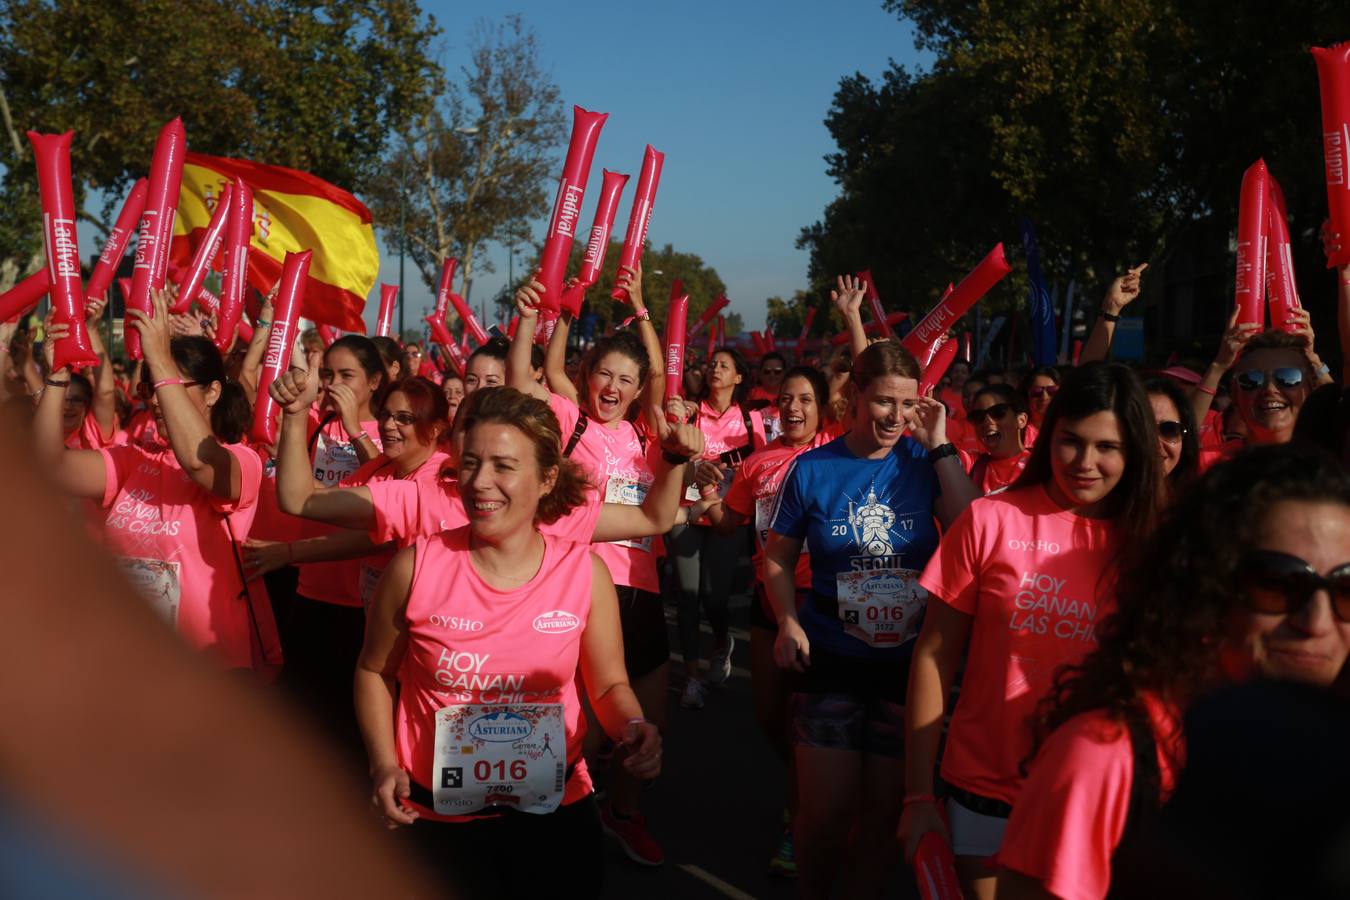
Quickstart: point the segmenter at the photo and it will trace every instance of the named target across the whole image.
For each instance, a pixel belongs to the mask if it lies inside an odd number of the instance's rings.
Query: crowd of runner
[[[1230,324],[1209,367],[1139,370],[1108,361],[1114,322],[1140,293],[1144,265],[1113,281],[1078,366],[996,369],[956,360],[935,391],[920,397],[921,364],[894,339],[868,339],[862,319],[865,284],[841,277],[831,298],[851,341],[836,352],[764,353],[753,368],[733,346],[718,346],[667,393],[664,349],[643,301],[641,268],[624,268],[618,283],[632,316],[576,355],[565,314],[543,348],[534,341],[543,287],[534,281],[518,288],[515,338],[495,337],[472,352],[461,376],[431,365],[431,346],[348,334],[326,346],[313,331],[301,336],[289,370],[269,388],[281,415],[275,446],[246,438],[273,312],[265,302],[250,342],[219,353],[204,322],[171,313],[173,291],[155,292],[153,314],[129,311],[144,359],[125,364],[96,342],[100,365],[80,373],[52,366],[63,324],[0,325],[1,403],[30,423],[34,450],[133,584],[191,647],[288,695],[369,780],[373,808],[466,897],[501,893],[501,870],[523,897],[561,885],[583,897],[599,893],[606,835],[637,864],[661,865],[660,824],[643,818],[642,786],[660,775],[668,696],[693,710],[719,702],[734,650],[729,599],[748,560],[753,707],[765,749],[787,762],[783,832],[769,865],[811,898],[876,896],[933,833],[950,846],[965,897],[1103,897],[1130,878],[1147,883],[1149,848],[1188,846],[1185,870],[1236,877],[1244,863],[1212,859],[1168,816],[1189,778],[1201,784],[1214,770],[1190,765],[1188,721],[1219,689],[1255,681],[1296,682],[1335,692],[1350,648],[1350,489],[1343,390],[1321,359],[1307,313],[1270,327]],[[1337,270],[1340,355],[1350,359],[1350,266]],[[669,643],[665,607],[677,615],[678,657]]]

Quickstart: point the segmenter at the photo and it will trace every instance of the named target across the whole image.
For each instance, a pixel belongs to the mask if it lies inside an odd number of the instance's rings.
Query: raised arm
[[[62,423],[64,403],[70,380],[69,368],[51,371],[55,341],[67,336],[69,325],[54,323],[49,325],[44,349],[50,374],[39,396],[33,424],[36,455],[43,470],[49,472],[60,487],[68,494],[86,499],[101,500],[105,491],[106,477],[102,454],[96,451],[66,449]]]
[[[673,528],[685,485],[684,474],[687,461],[702,454],[704,447],[704,436],[697,426],[667,423],[664,418],[658,423],[662,452],[661,458],[655,464],[655,478],[641,506],[604,503],[592,538],[592,542],[609,542],[663,534]]]
[[[1080,355],[1080,364],[1106,359],[1113,339],[1116,322],[1124,310],[1140,294],[1140,282],[1142,274],[1148,267],[1148,263],[1142,263],[1115,279],[1109,288],[1098,317]]]
[[[1239,310],[1234,308],[1221,341],[1219,350],[1201,382],[1191,390],[1191,403],[1197,424],[1203,423],[1224,376],[1235,362],[1245,344],[1261,330],[1261,326],[1254,323],[1237,324]]]
[[[259,314],[249,346],[241,365],[239,380],[247,395],[251,404],[256,403],[256,396],[262,362],[270,335],[270,331],[273,317],[273,300],[279,288],[274,287],[265,300]]]
[[[852,275],[838,277],[836,289],[831,291],[831,300],[843,317],[846,329],[850,338],[850,347],[855,357],[863,352],[868,346],[868,341],[861,317],[862,303],[866,293],[866,283]]]
[[[568,311],[563,309],[555,323],[554,330],[546,348],[544,372],[546,384],[551,392],[567,399],[576,405],[579,401],[577,387],[566,374],[567,345],[572,317]]]
[[[644,300],[642,285],[642,268],[639,261],[634,267],[622,266],[615,286],[628,294],[628,302],[634,311],[635,323],[649,359],[649,376],[640,401],[649,425],[655,430],[657,419],[664,418],[664,405],[666,375],[664,350]]]
[[[516,290],[515,298],[520,317],[516,333],[511,343],[506,364],[506,385],[548,403],[550,390],[534,381],[532,374],[531,356],[540,307],[540,292],[544,291],[543,285],[536,281],[532,281]]]
[[[972,501],[983,495],[972,482],[961,463],[959,456],[953,453],[931,464],[939,484],[940,493],[934,504],[934,513],[944,529],[949,528]],[[948,444],[945,428],[946,409],[943,403],[931,397],[920,398],[913,410],[907,413],[912,434],[930,453]]]
[[[1338,287],[1337,308],[1338,333],[1342,356],[1342,385],[1350,385],[1350,264],[1338,267],[1337,274]],[[1340,251],[1343,239],[1340,233],[1332,231],[1329,219],[1322,224],[1321,233],[1324,249],[1328,257]]]
[[[93,299],[87,306],[87,330],[91,346],[99,360],[95,373],[91,408],[101,436],[106,441],[111,441],[116,431],[116,384],[110,358],[102,339],[99,327],[99,321],[106,306],[106,299]]]

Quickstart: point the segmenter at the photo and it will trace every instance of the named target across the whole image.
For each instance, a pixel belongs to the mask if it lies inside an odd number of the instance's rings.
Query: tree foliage
[[[885,8],[915,23],[920,49],[932,54],[932,66],[916,72],[893,63],[877,82],[858,74],[842,79],[826,121],[839,149],[827,159],[841,194],[798,239],[812,253],[811,276],[818,289],[836,274],[870,266],[888,306],[922,312],[997,241],[1018,256],[1017,220],[1028,215],[1036,225],[1048,277],[1078,280],[1094,293],[1126,265],[1148,259],[1156,272],[1175,262],[1170,280],[1191,278],[1197,301],[1222,313],[1233,282],[1229,236],[1234,230],[1241,173],[1263,155],[1286,192],[1305,295],[1321,282],[1316,229],[1325,215],[1317,81],[1308,47],[1350,37],[1350,6],[1333,0],[1295,0],[1275,14],[1261,5],[1146,0],[884,0]],[[1011,278],[994,293],[1004,305],[1025,296],[1024,281]],[[1156,302],[1169,278],[1151,277],[1144,286]]]
[[[673,282],[678,278],[689,297],[688,318],[691,325],[714,300],[726,292],[726,285],[713,267],[696,254],[676,250],[670,243],[659,248],[649,245],[644,250],[642,259],[644,300],[658,329],[662,328],[670,302]],[[621,321],[630,314],[630,308],[622,302],[609,300],[609,292],[616,282],[622,241],[613,241],[608,248],[598,284],[587,293],[587,301],[604,321]],[[577,240],[573,246],[567,270],[570,276],[579,270],[585,247],[583,242]],[[732,319],[728,315],[727,326],[729,336],[739,332],[739,318],[736,331],[732,331]]]

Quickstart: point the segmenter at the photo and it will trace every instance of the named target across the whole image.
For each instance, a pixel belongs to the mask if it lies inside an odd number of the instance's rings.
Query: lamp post
[[[404,284],[405,263],[406,225],[406,147],[402,159],[400,179],[400,216],[399,239],[399,340],[402,341],[405,327],[404,311],[407,301]]]

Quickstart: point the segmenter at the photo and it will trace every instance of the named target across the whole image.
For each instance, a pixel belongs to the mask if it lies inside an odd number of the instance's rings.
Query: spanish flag
[[[170,257],[176,264],[186,266],[204,234],[223,187],[239,176],[253,191],[254,209],[248,268],[249,284],[266,294],[280,277],[286,253],[313,250],[302,311],[304,317],[345,330],[364,333],[363,308],[378,275],[379,260],[369,210],[351,194],[311,175],[283,167],[190,152],[186,155]],[[219,269],[224,254],[217,254],[215,267]]]

